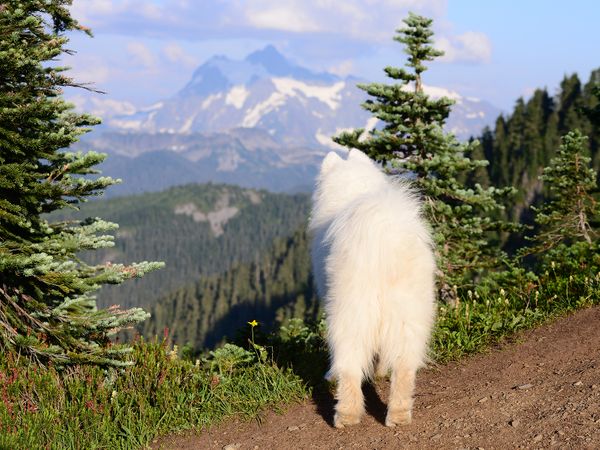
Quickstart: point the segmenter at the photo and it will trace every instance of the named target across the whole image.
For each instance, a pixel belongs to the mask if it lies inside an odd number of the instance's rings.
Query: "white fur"
[[[313,207],[309,226],[313,236],[312,255],[314,273],[319,294],[324,299],[328,326],[328,341],[331,357],[331,367],[328,375],[338,381],[336,413],[334,423],[336,427],[358,423],[364,411],[361,382],[374,374],[374,360],[378,360],[377,374],[384,374],[392,369],[392,388],[386,422],[388,426],[410,422],[415,372],[425,364],[428,343],[435,316],[434,261],[429,230],[421,216],[419,200],[406,183],[391,180],[362,152],[352,149],[346,161],[332,151],[324,158],[313,197]]]

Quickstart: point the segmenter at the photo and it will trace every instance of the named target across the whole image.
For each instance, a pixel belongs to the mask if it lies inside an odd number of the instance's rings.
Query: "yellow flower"
[[[246,322],[252,327],[254,327],[258,325],[258,322],[255,320],[250,321],[252,322]]]

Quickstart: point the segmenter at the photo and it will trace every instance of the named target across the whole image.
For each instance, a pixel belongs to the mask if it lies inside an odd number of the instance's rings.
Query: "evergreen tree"
[[[576,74],[564,77],[560,85],[560,91],[558,97],[559,111],[558,109],[559,120],[558,127],[561,135],[565,135],[570,131],[576,129],[585,129],[585,123],[581,114],[581,109],[583,105],[581,82]]]
[[[417,155],[424,159],[430,155],[431,149],[441,145],[444,139],[439,129],[448,116],[453,101],[445,97],[435,100],[424,94],[422,75],[427,69],[424,63],[444,54],[431,46],[433,33],[430,28],[433,20],[410,13],[408,18],[404,20],[406,27],[398,30],[394,40],[404,44],[408,59],[406,66],[412,71],[388,66],[384,70],[388,77],[397,82],[390,85],[381,83],[359,84],[359,88],[367,92],[374,99],[369,99],[361,105],[384,124],[383,128],[372,130],[368,139],[362,139],[365,129],[359,129],[349,132],[345,132],[334,138],[336,143],[352,148],[358,148],[377,161],[385,162],[413,155]],[[425,177],[425,172],[419,170],[418,176]]]
[[[589,119],[593,124],[597,126],[600,125],[600,85],[596,85],[591,89],[591,93],[594,98],[595,96],[594,106],[584,108],[584,113]]]
[[[526,252],[546,252],[550,250],[560,248],[560,253],[581,241],[591,246],[596,234],[590,225],[590,220],[598,214],[597,203],[590,193],[596,188],[596,173],[590,166],[591,159],[588,155],[586,142],[587,138],[576,129],[563,137],[561,145],[556,155],[545,169],[540,177],[546,185],[550,195],[549,200],[539,209],[534,207],[536,214],[535,221],[539,228],[538,234],[533,238],[534,246]],[[551,258],[556,256],[556,251],[547,253]]]
[[[426,213],[433,226],[440,272],[438,279],[443,297],[451,301],[456,291],[453,286],[464,287],[472,283],[475,275],[497,264],[502,256],[496,244],[490,240],[502,226],[496,219],[502,207],[497,201],[511,189],[484,188],[481,184],[485,179],[478,174],[478,169],[487,165],[477,141],[460,144],[454,136],[443,132],[443,127],[453,101],[444,97],[434,100],[424,93],[422,75],[427,68],[424,63],[444,54],[432,47],[432,20],[411,13],[404,21],[406,27],[398,30],[395,40],[403,44],[408,55],[406,69],[386,67],[384,72],[396,82],[390,85],[375,83],[358,86],[372,97],[362,105],[384,124],[380,129],[375,129],[365,136],[362,129],[344,133],[334,139],[338,144],[362,150],[376,160],[384,163],[390,171],[415,177],[417,185],[425,196]],[[473,187],[466,187],[463,181],[474,181]],[[469,157],[474,151],[479,151],[475,160]]]
[[[592,149],[598,146],[598,140],[600,140],[600,68],[591,72],[590,78],[583,88],[583,104],[581,111],[585,117],[590,121],[590,139],[595,142],[590,143]]]
[[[57,364],[92,363],[115,366],[128,364],[124,359],[129,347],[122,345],[112,345],[108,338],[125,325],[136,323],[146,318],[148,314],[138,309],[124,311],[116,307],[98,311],[92,292],[105,283],[117,284],[127,279],[140,276],[162,264],[145,262],[128,266],[109,263],[93,266],[84,263],[75,256],[82,251],[112,246],[112,236],[101,234],[117,226],[96,218],[77,223],[63,221],[50,224],[46,214],[68,206],[74,207],[91,195],[97,195],[116,181],[106,177],[88,177],[96,172],[93,167],[105,158],[98,153],[76,154],[63,151],[98,121],[87,114],[78,114],[61,97],[63,87],[76,85],[54,61],[65,51],[66,31],[86,30],[72,18],[68,10],[71,0],[11,0],[0,3],[0,351],[15,351],[42,362],[52,361]]]
[[[549,193],[539,178],[543,170],[554,156],[561,143],[560,137],[577,128],[589,138],[586,144],[592,157],[592,167],[596,170],[600,169],[600,123],[594,113],[600,101],[594,93],[600,82],[600,68],[591,72],[589,81],[582,87],[577,75],[565,76],[555,97],[551,97],[545,89],[537,89],[529,100],[518,99],[512,114],[498,117],[494,131],[486,130],[481,137],[484,154],[491,164],[487,167],[491,185],[514,186],[519,194],[505,201],[506,219],[529,225],[534,224],[534,215],[530,205],[540,206]],[[506,248],[511,249],[519,246],[522,236],[512,236],[507,242]]]

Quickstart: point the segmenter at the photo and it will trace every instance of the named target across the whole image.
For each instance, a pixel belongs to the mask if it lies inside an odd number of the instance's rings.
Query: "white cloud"
[[[87,94],[78,94],[73,96],[68,96],[68,101],[74,103],[77,109],[105,119],[118,115],[128,115],[133,114],[136,110],[135,106],[132,103],[109,98],[104,98]]]
[[[252,27],[291,32],[320,32],[328,34],[339,34],[370,41],[378,41],[389,38],[395,29],[402,25],[401,21],[407,14],[409,10],[435,16],[441,15],[445,9],[446,0],[346,0],[342,2],[335,0],[255,0],[243,4],[241,11],[243,19]]]
[[[328,45],[339,50],[341,46],[357,48],[361,45],[389,45],[396,29],[403,26],[402,20],[411,11],[433,18],[437,37],[437,46],[446,51],[444,62],[487,62],[491,60],[491,46],[489,38],[481,32],[469,31],[459,34],[452,32],[452,26],[445,20],[448,0],[213,0],[209,1],[173,0],[152,1],[144,0],[74,0],[73,13],[86,25],[97,31],[108,31],[116,34],[137,36],[138,41],[148,37],[175,41],[182,39],[197,41],[216,39],[253,38],[271,41],[278,40],[317,39],[323,53]],[[168,61],[190,67],[198,62],[175,44],[168,44],[161,52]],[[136,54],[137,61],[146,66],[151,65],[152,57],[141,48],[129,49]],[[340,65],[340,74],[348,69],[333,61],[329,64]],[[347,54],[339,57],[338,61],[355,57]],[[325,58],[330,58],[335,50],[331,50]]]
[[[458,62],[481,63],[486,63],[491,61],[492,47],[490,40],[484,33],[471,31],[468,31],[462,34],[454,36],[442,36],[436,40],[435,46],[446,53],[440,60],[447,62]]]
[[[127,14],[130,10],[131,6],[129,1],[109,0],[74,0],[70,9],[72,14],[82,25],[95,27],[105,23],[105,19],[110,19],[123,14]]]
[[[67,72],[67,75],[73,78],[75,82],[85,84],[89,83],[96,84],[104,83],[109,80],[109,79],[112,74],[108,64],[104,59],[94,56],[84,56],[76,55],[65,61],[73,68]]]
[[[249,24],[253,27],[277,30],[295,32],[312,32],[323,31],[317,23],[307,12],[297,5],[274,4],[270,7],[266,8],[257,7],[246,9],[246,18]]]
[[[186,67],[191,68],[195,67],[199,64],[199,60],[195,57],[185,52],[185,51],[182,47],[175,43],[170,43],[162,48],[162,53],[167,60],[168,61],[175,64],[180,64]]]
[[[389,40],[395,29],[402,25],[402,20],[410,10],[436,18],[445,14],[447,0],[327,0],[214,0],[210,1],[166,0],[159,2],[151,2],[140,0],[74,0],[73,13],[84,25],[117,33],[156,36],[184,37],[196,40],[237,36],[272,36],[272,33],[320,33],[345,36],[368,41]]]
[[[156,58],[149,48],[144,44],[140,42],[133,41],[127,44],[127,51],[133,58],[133,62],[137,64],[146,68],[154,68],[157,62]]]
[[[339,76],[346,76],[352,74],[355,68],[354,63],[352,60],[347,59],[339,62],[331,66],[326,70],[329,72],[335,74]]]
[[[101,15],[107,15],[115,12],[117,8],[112,0],[75,0],[71,8],[72,15],[79,20],[85,21],[89,20],[92,16],[100,14]]]

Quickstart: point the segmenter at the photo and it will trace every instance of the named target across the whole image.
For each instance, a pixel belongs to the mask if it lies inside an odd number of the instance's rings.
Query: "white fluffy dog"
[[[363,379],[371,377],[374,372],[381,377],[391,369],[391,390],[386,421],[387,426],[410,423],[416,371],[425,364],[428,343],[435,317],[434,261],[430,233],[420,214],[420,203],[407,184],[392,181],[360,150],[351,150],[346,161],[331,151],[323,160],[313,199],[313,207],[309,226],[313,236],[312,256],[314,273],[319,294],[325,300],[331,367],[327,376],[338,380],[334,424],[338,428],[358,423],[365,411],[361,386]]]

